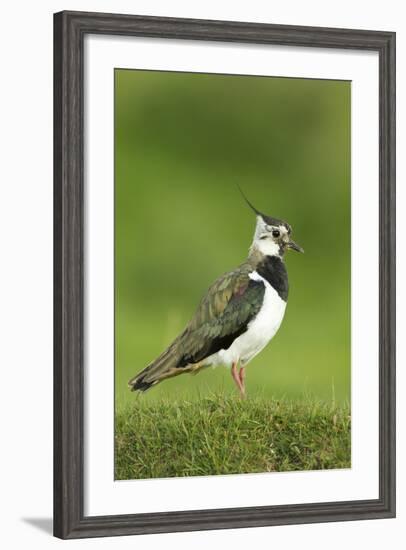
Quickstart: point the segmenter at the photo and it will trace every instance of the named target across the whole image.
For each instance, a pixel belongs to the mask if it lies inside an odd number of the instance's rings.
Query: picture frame
[[[248,527],[385,518],[395,517],[395,34],[390,32],[216,21],[66,11],[54,14],[54,535],[62,539]],[[84,38],[89,35],[144,37],[168,40],[195,41],[288,46],[299,48],[318,48],[377,52],[379,56],[379,495],[377,499],[245,507],[94,516],[85,515],[83,503],[86,483],[84,468],[84,450],[86,443],[84,389],[84,362],[86,343],[84,332],[84,266],[86,251],[84,244],[84,90]]]

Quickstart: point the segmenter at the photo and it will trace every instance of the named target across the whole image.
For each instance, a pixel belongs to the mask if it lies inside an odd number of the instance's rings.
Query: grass
[[[350,434],[350,412],[348,406],[320,402],[308,397],[300,401],[270,400],[260,397],[250,397],[244,401],[235,396],[227,396],[222,394],[191,401],[145,403],[140,395],[135,402],[120,409],[116,414],[115,457],[115,478],[119,480],[265,472],[346,468],[351,467]]]

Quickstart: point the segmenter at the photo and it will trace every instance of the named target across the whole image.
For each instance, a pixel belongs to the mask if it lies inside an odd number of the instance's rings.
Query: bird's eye
[[[278,238],[280,235],[280,231],[278,230],[273,230],[272,232],[272,236],[276,238]]]

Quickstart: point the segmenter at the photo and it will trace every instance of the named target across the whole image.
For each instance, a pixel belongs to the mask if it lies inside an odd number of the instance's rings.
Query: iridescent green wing
[[[179,360],[177,368],[182,368],[189,364],[198,362],[222,349],[228,349],[237,337],[246,331],[248,323],[256,316],[262,306],[265,290],[264,282],[254,280],[248,277],[253,268],[245,263],[234,271],[227,273],[218,279],[209,289],[199,306],[194,316],[177,342],[177,348]]]
[[[186,371],[193,371],[199,369],[199,363],[209,356],[223,349],[228,349],[236,338],[246,331],[248,324],[257,314],[261,307],[265,291],[265,284],[261,281],[252,280],[249,275],[252,271],[252,266],[243,263],[239,268],[220,277],[209,289],[207,293],[200,303],[194,316],[185,329],[170,345],[165,351],[144,369],[128,382],[132,389],[144,391],[164,379],[181,374]]]

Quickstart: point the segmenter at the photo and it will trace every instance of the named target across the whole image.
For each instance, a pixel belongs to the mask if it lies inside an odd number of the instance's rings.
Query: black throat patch
[[[287,271],[284,262],[277,256],[267,256],[256,266],[256,271],[275,289],[282,300],[287,301],[289,288]]]

